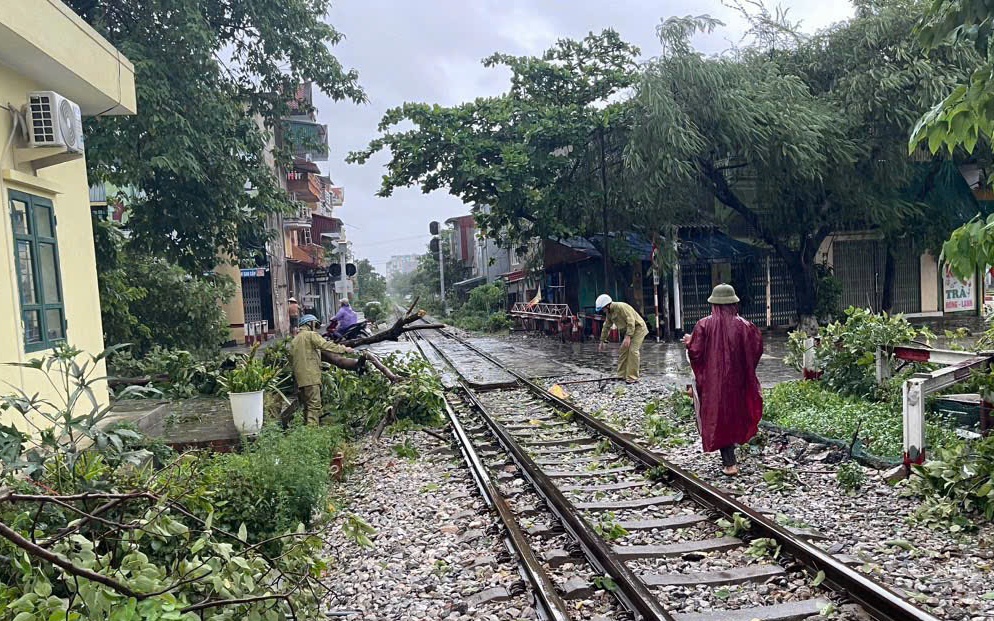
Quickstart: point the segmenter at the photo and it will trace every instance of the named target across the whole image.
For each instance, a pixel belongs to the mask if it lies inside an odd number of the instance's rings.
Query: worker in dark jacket
[[[609,295],[603,294],[597,298],[595,304],[596,312],[605,314],[605,319],[601,335],[601,351],[607,342],[611,325],[616,326],[619,331],[625,334],[624,338],[619,348],[618,361],[618,376],[625,379],[627,383],[632,384],[639,380],[640,364],[640,350],[648,331],[645,321],[633,307],[626,303],[613,301]]]
[[[734,446],[748,442],[757,432],[762,413],[763,404],[759,381],[756,372],[763,350],[762,334],[758,328],[738,314],[739,299],[731,285],[718,284],[708,300],[712,305],[712,314],[697,323],[692,334],[684,337],[696,382],[695,407],[704,452],[720,451],[725,474],[731,477],[738,474]]]

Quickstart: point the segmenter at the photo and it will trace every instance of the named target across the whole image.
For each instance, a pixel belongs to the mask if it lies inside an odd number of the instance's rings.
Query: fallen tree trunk
[[[421,310],[414,312],[415,306],[420,299],[416,298],[401,317],[399,317],[391,327],[370,336],[345,341],[343,345],[353,348],[385,341],[397,341],[404,333],[417,330],[432,329],[440,329],[445,326],[441,324],[428,324],[412,326],[414,322],[421,320],[425,313]]]

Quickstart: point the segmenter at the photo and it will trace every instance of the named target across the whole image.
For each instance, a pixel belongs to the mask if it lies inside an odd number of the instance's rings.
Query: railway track
[[[420,351],[439,368],[448,389],[447,408],[459,446],[488,504],[494,509],[505,526],[507,543],[514,551],[547,619],[562,620],[588,618],[565,602],[592,583],[610,590],[632,619],[679,621],[788,621],[805,618],[854,602],[876,621],[935,621],[939,620],[846,564],[850,559],[833,557],[811,541],[820,534],[779,524],[766,512],[744,505],[728,494],[679,468],[593,416],[553,396],[485,352],[446,330],[430,336],[411,333]],[[688,596],[700,605],[688,611]],[[563,575],[562,567],[572,568],[572,576]]]

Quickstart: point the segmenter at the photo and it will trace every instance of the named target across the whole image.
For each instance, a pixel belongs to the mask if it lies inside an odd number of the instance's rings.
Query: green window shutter
[[[61,273],[59,259],[54,203],[47,199],[11,190],[9,194],[9,203],[13,229],[15,256],[22,325],[26,351],[30,352],[49,348],[66,337],[66,323]]]

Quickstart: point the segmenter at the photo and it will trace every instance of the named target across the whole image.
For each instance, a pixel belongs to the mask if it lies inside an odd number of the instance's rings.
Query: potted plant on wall
[[[235,367],[219,380],[224,390],[228,393],[234,424],[240,433],[255,435],[261,430],[264,412],[264,398],[267,391],[275,392],[282,397],[280,386],[282,382],[282,375],[279,369],[266,365],[262,360],[255,357],[255,348],[251,353],[237,362]]]

